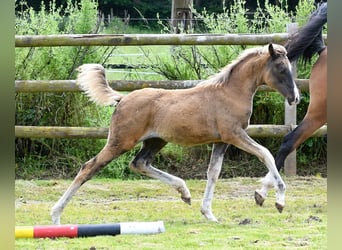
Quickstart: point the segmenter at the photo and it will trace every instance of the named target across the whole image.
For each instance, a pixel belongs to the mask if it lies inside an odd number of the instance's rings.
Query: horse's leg
[[[279,172],[284,165],[285,160],[289,154],[293,151],[303,142],[307,139],[318,129],[326,122],[322,119],[315,119],[307,115],[297,127],[291,132],[285,136],[278,152],[275,159],[276,166]],[[259,198],[257,203],[261,206],[267,194],[270,187],[271,188],[269,177],[270,173],[269,172],[263,180],[263,186],[258,192],[263,195],[257,197],[257,194],[255,199]]]
[[[326,123],[327,119],[327,48],[323,51],[322,51],[318,59],[313,66],[310,77],[309,82],[310,101],[307,112],[304,118],[294,130],[285,136],[278,152],[275,158],[276,166],[279,171],[284,165],[285,160],[288,155],[293,151],[302,143],[307,139],[319,128]],[[262,187],[263,192],[267,194],[268,187],[267,182]],[[266,175],[265,180],[269,179]]]
[[[98,155],[91,159],[87,163],[83,164],[77,175],[73,181],[65,192],[52,208],[51,210],[52,222],[54,224],[60,224],[60,217],[65,207],[70,200],[77,191],[85,182],[89,180],[101,169],[105,166],[113,159],[121,154],[126,150],[112,146],[107,143],[105,147],[100,151]]]
[[[201,212],[208,220],[217,222],[217,218],[213,215],[211,206],[214,193],[215,185],[220,174],[224,155],[229,145],[228,144],[220,143],[214,143],[212,151],[210,161],[207,173],[207,182],[205,192],[203,198],[201,209]]]
[[[257,143],[251,138],[248,135],[245,130],[241,130],[238,135],[231,143],[241,149],[258,157],[259,160],[265,164],[269,171],[264,180],[264,185],[268,186],[273,185],[276,190],[276,201],[275,205],[279,212],[282,212],[283,208],[285,204],[285,192],[286,186],[276,167],[274,158],[267,148]],[[263,190],[255,190],[255,199],[257,204],[262,205],[263,200],[266,195]]]
[[[182,200],[186,203],[190,205],[191,203],[191,197],[190,192],[186,185],[184,180],[180,178],[167,173],[153,167],[152,168],[151,162],[156,153],[160,151],[167,143],[163,140],[159,138],[152,138],[144,141],[141,149],[134,159],[130,164],[131,169],[142,174],[161,181],[174,187],[181,195]]]
[[[283,166],[288,155],[292,152],[303,142],[307,139],[318,129],[325,123],[325,120],[312,118],[307,115],[296,128],[285,136],[277,154],[275,159],[276,166],[279,172]],[[263,186],[258,192],[263,195],[257,197],[256,193],[256,199],[258,199],[257,203],[261,206],[268,192],[272,185],[270,185],[269,177],[270,173],[268,173],[263,180]]]
[[[309,116],[306,116],[302,121],[295,129],[285,136],[278,152],[275,159],[277,168],[279,171],[284,165],[285,160],[289,154],[293,151],[302,143],[306,140],[318,129],[323,125],[325,124],[326,120],[320,119],[316,119]]]
[[[312,69],[311,75],[309,80],[309,84],[310,100],[307,112],[304,118],[298,126],[291,132],[285,136],[276,157],[276,165],[278,170],[284,166],[284,162],[287,156],[314,133],[319,128],[326,123],[327,119],[327,62],[327,49],[325,49],[315,63]]]

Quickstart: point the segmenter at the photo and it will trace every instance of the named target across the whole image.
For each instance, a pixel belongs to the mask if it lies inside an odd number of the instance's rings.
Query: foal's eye
[[[283,64],[279,64],[277,68],[280,73],[285,73],[287,69],[285,65]]]

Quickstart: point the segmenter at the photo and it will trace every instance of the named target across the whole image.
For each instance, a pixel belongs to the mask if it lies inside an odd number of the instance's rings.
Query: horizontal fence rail
[[[48,92],[79,92],[81,91],[76,83],[76,80],[15,80],[15,91],[25,93]],[[195,86],[202,81],[198,80],[177,80],[179,81],[171,80],[152,81],[134,80],[108,80],[109,85],[114,89],[118,91],[131,91],[148,87],[154,88],[175,89],[181,89],[190,88]],[[308,91],[308,79],[296,79],[296,83],[301,91]],[[259,87],[257,91],[274,91],[273,89],[265,85]]]
[[[284,44],[289,37],[289,33],[275,33],[271,34],[118,34],[109,35],[105,34],[76,34],[54,35],[15,35],[15,47],[49,47],[72,46],[133,46],[156,45],[264,45],[270,43]],[[18,138],[49,138],[53,139],[57,138],[80,139],[90,138],[93,139],[106,139],[108,135],[108,128],[90,127],[64,127],[42,126],[23,126],[17,125],[15,128],[15,136]],[[80,92],[75,80],[15,80],[15,89],[16,93],[57,92]],[[154,88],[175,89],[183,89],[196,86],[200,81],[196,80],[174,81],[151,81],[109,80],[109,85],[114,89],[118,91],[131,91],[148,87]],[[248,125],[247,132],[251,137],[283,137],[297,126],[293,124],[285,125],[253,125]],[[308,79],[296,79],[296,83],[301,91],[308,91]],[[312,137],[320,137],[327,134],[327,125],[324,125],[313,134]],[[266,86],[260,86],[257,91],[274,91]],[[327,35],[323,33],[323,39],[327,45]],[[288,167],[288,163],[285,163],[285,174]],[[295,167],[290,166],[295,171]]]
[[[79,34],[57,35],[15,35],[15,47],[43,47],[66,46],[126,46],[149,45],[263,45],[269,43],[283,43],[288,39],[289,35],[288,33],[275,33],[271,34],[119,34],[108,35],[98,34]],[[325,34],[324,36],[325,40],[327,40]]]
[[[81,139],[106,139],[108,135],[108,128],[94,127],[66,127],[32,126],[15,126],[15,136],[19,138],[49,138],[54,139],[58,138]],[[248,125],[247,131],[248,135],[252,137],[260,138],[269,137],[282,137],[288,133],[297,126],[283,125],[253,125]],[[327,132],[327,126],[325,125],[319,129],[311,136],[315,137],[319,137],[324,136]]]

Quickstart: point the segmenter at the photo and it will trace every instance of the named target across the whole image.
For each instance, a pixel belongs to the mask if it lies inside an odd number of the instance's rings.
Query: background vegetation
[[[158,79],[205,79],[235,58],[246,46],[166,46],[157,48],[153,47],[120,48],[110,47],[64,47],[42,48],[16,48],[16,79],[75,79],[74,69],[79,65],[88,62],[106,64],[122,62],[143,66],[155,74],[151,77]],[[112,19],[110,23],[105,23],[98,14],[99,7],[97,1],[87,0],[74,1],[66,0],[64,5],[57,5],[55,1],[41,5],[38,11],[23,1],[17,1],[16,34],[112,33],[141,33],[146,32],[163,33],[170,32],[168,22],[161,18],[157,22],[158,29],[148,26],[131,26],[119,18]],[[292,12],[285,1],[277,5],[272,4],[268,1],[259,1],[252,18],[244,0],[230,1],[229,7],[223,7],[220,12],[198,11],[194,10],[195,20],[194,33],[263,33],[286,32],[286,24],[294,20],[302,25],[314,8],[312,0],[301,0]],[[80,164],[92,157],[101,149],[106,141],[83,139],[74,140],[66,139],[24,139],[16,138],[16,178],[66,178],[73,177],[79,168]],[[16,94],[16,125],[83,126],[108,126],[112,108],[99,108],[89,102],[82,94],[74,93],[50,94],[51,93],[25,94]],[[205,178],[207,165],[210,154],[210,145],[191,148],[185,148],[170,144],[158,156],[155,163],[160,168],[185,178]],[[322,138],[311,138],[298,149],[298,175],[326,175],[326,144]],[[242,176],[260,176],[266,174],[266,169],[256,158],[230,146],[226,156],[221,177]],[[254,113],[250,123],[261,124],[283,124],[284,100],[278,93],[257,93],[254,103]],[[99,176],[118,178],[143,178],[130,172],[126,167],[138,148],[113,161]],[[280,139],[269,138],[257,140],[276,154],[281,142]],[[116,74],[108,72],[110,78],[141,79],[146,77],[135,70],[133,72]],[[114,56],[134,49],[143,55],[137,60],[123,59]],[[304,93],[304,97],[298,108],[298,122],[302,119],[308,104],[308,95]],[[311,66],[298,65],[298,78],[308,78]]]
[[[165,20],[171,18],[171,10],[172,0],[160,0],[156,1],[140,0],[97,0],[99,9],[104,15],[112,14],[115,16],[122,18],[130,16],[130,24],[135,25],[145,25],[145,21],[148,20],[149,24],[155,27],[153,24],[156,18],[156,13],[159,13],[159,17]],[[201,12],[204,8],[210,13],[218,13],[222,12],[222,8],[223,6],[229,9],[231,5],[234,5],[234,1],[230,0],[223,1],[221,0],[213,0],[209,1],[201,0],[193,0],[194,8]],[[245,7],[249,10],[248,15],[253,17],[253,13],[257,8],[259,4],[264,7],[265,3],[268,3],[275,6],[281,6],[286,2],[288,5],[289,11],[296,11],[296,7],[300,1],[298,0],[257,0],[259,1],[251,0],[245,0]],[[29,6],[36,10],[39,10],[42,2],[47,6],[51,0],[43,0],[39,1],[35,0],[26,0]],[[79,2],[79,0],[55,0],[56,6],[66,6],[68,2]],[[322,0],[315,0],[316,4]],[[143,16],[146,20],[140,20]],[[16,10],[20,11],[19,6]]]

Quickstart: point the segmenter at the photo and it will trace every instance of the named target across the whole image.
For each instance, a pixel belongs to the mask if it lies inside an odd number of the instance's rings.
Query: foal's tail
[[[111,88],[108,84],[103,66],[99,64],[83,64],[77,68],[78,74],[77,78],[76,83],[80,88],[82,90],[89,96],[92,101],[99,105],[107,106],[108,105],[116,105],[124,96]]]

